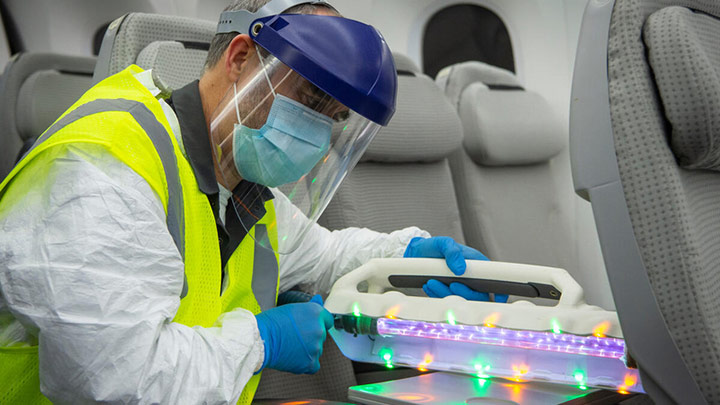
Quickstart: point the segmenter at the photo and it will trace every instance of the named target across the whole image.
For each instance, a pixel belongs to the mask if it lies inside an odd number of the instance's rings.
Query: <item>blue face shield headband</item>
[[[271,187],[275,187],[297,181],[311,170],[325,155],[328,151],[331,135],[333,119],[313,110],[298,102],[280,94],[276,94],[268,77],[266,76],[274,97],[266,122],[260,129],[250,128],[242,124],[237,101],[235,105],[238,122],[233,130],[233,155],[236,168],[241,177],[251,182]],[[235,84],[234,90],[237,95],[237,89]]]

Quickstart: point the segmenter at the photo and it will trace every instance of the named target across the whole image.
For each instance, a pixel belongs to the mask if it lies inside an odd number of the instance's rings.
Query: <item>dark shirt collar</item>
[[[216,194],[219,190],[215,174],[211,146],[199,91],[199,81],[196,80],[173,92],[168,102],[176,113],[180,127],[182,140],[184,145],[186,155],[192,168],[201,191],[206,195]]]

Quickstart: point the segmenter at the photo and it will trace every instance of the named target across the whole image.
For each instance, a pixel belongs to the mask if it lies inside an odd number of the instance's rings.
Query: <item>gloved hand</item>
[[[450,237],[435,237],[427,238],[417,237],[412,239],[405,250],[404,257],[416,257],[445,258],[448,266],[455,275],[463,275],[466,269],[465,259],[476,260],[488,260],[488,258],[480,252],[470,247],[459,244]],[[474,290],[461,283],[451,283],[450,287],[437,280],[431,280],[422,287],[427,295],[434,298],[442,298],[449,295],[458,295],[468,300],[483,301],[490,301],[489,293],[479,292]],[[507,302],[508,296],[504,294],[495,294],[495,302]]]
[[[480,252],[470,247],[459,244],[450,237],[442,236],[428,238],[416,237],[411,240],[404,253],[404,257],[445,258],[448,266],[453,273],[457,275],[463,275],[466,269],[465,259],[478,260],[488,260],[488,258]]]
[[[268,368],[300,374],[312,374],[317,372],[320,367],[319,361],[327,331],[333,324],[333,316],[322,307],[322,298],[317,295],[312,298],[310,302],[289,304],[273,308],[256,315],[257,325],[265,347],[265,354],[262,368]]]
[[[491,296],[487,293],[474,290],[462,283],[456,282],[452,283],[448,286],[442,282],[433,279],[428,281],[423,287],[423,291],[430,297],[437,298],[442,298],[451,295],[458,295],[468,300],[477,301],[489,301]],[[508,295],[504,294],[494,294],[494,302],[506,303],[508,299]]]

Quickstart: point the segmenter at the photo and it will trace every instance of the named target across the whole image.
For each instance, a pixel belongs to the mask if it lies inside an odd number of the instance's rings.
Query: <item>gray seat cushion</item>
[[[690,169],[707,169],[720,170],[720,25],[717,19],[702,13],[694,12],[689,9],[680,7],[668,7],[657,12],[650,16],[644,30],[644,37],[649,53],[649,61],[661,96],[665,114],[672,127],[671,138],[672,149],[681,166]]]
[[[216,22],[183,17],[154,14],[136,13],[130,13],[112,22],[107,31],[101,48],[95,75],[96,80],[102,79],[118,72],[137,61],[141,51],[153,42],[162,41],[175,41],[189,43],[210,43],[215,32]]]

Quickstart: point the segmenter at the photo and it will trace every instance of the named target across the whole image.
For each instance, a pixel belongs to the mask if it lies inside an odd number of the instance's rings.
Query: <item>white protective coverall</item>
[[[29,190],[9,189],[23,195],[8,217],[0,217],[0,346],[21,342],[33,343],[39,329],[42,391],[54,402],[81,403],[100,401],[154,403],[223,403],[236,401],[249,378],[262,365],[264,349],[253,314],[241,308],[224,314],[213,328],[191,327],[171,322],[179,307],[184,273],[182,260],[167,229],[162,203],[142,177],[101,149],[90,152],[71,146],[65,156],[55,160],[51,168],[34,168],[32,162],[19,176],[47,175],[36,178]],[[356,227],[332,232],[315,224],[294,253],[280,256],[280,292],[299,284],[313,284],[318,292],[327,292],[336,279],[374,257],[401,257],[411,238],[430,234],[414,227],[386,234]],[[277,190],[273,189],[279,233],[295,229],[292,217],[298,210]],[[169,106],[161,101],[176,136],[180,140],[177,119]],[[159,93],[147,71],[136,77],[155,94]]]

